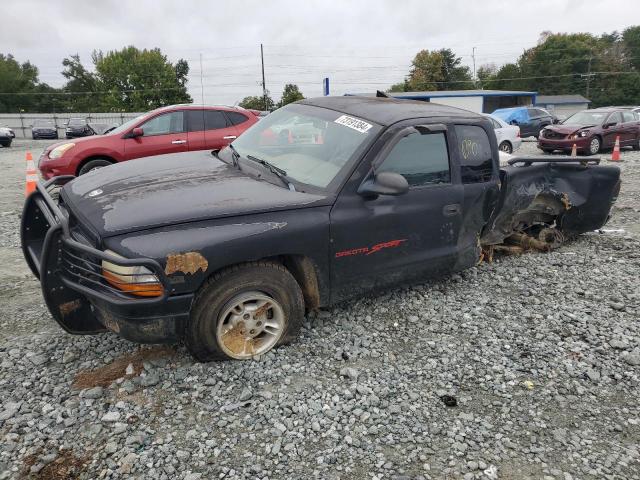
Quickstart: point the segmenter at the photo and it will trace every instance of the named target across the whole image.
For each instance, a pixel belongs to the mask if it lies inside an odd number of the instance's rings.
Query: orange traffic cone
[[[38,181],[38,175],[36,169],[31,152],[26,152],[26,160],[27,164],[26,171],[26,177],[25,196],[27,196],[36,190],[36,185]]]
[[[574,143],[572,147],[571,153],[570,156],[573,157],[577,157],[577,145]]]
[[[621,161],[620,154],[620,147],[619,136],[616,136],[614,147],[611,158],[611,161],[617,161],[617,162]]]

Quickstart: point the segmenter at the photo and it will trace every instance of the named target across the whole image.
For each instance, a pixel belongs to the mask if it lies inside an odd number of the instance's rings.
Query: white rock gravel
[[[38,478],[60,454],[86,461],[70,478],[196,479],[201,478],[254,479],[311,478],[332,479],[511,478],[594,479],[639,478],[640,466],[640,292],[640,153],[623,151],[623,188],[607,233],[590,233],[552,253],[505,257],[446,279],[367,297],[309,316],[296,343],[251,362],[195,364],[181,347],[175,355],[145,361],[142,375],[124,377],[103,388],[73,389],[75,374],[109,364],[138,347],[111,335],[80,337],[67,335],[53,323],[43,303],[38,286],[21,261],[17,235],[22,187],[24,144],[17,140],[9,153],[0,149],[0,171],[4,182],[12,182],[0,195],[0,479]],[[456,398],[456,407],[444,406],[446,395]],[[531,144],[525,143],[519,153],[533,152]]]

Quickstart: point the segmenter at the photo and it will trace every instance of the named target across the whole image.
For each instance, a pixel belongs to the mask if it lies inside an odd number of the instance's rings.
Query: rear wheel
[[[106,159],[93,159],[83,165],[78,172],[78,176],[83,175],[91,171],[108,166],[112,164],[112,162]]]
[[[201,289],[191,310],[190,318],[185,330],[184,343],[192,355],[199,361],[204,361],[234,359],[243,360],[267,353],[276,346],[286,343],[296,336],[300,328],[304,314],[304,302],[301,290],[291,273],[282,265],[270,262],[252,262],[225,270],[213,276]]]
[[[500,143],[499,148],[502,152],[509,154],[511,154],[513,150],[512,147],[511,143],[507,141],[504,141]]]
[[[591,155],[593,155],[598,154],[601,148],[601,142],[600,138],[596,136],[592,138],[589,144],[588,153]]]

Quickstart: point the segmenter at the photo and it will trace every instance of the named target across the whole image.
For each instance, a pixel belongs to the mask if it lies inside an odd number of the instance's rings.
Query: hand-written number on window
[[[464,139],[461,144],[461,152],[464,159],[468,159],[471,156],[477,156],[479,152],[479,146],[477,142],[468,139]]]

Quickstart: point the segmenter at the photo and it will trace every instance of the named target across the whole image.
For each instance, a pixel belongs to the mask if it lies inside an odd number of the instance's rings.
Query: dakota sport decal
[[[335,257],[338,258],[347,256],[362,255],[360,254],[369,255],[375,253],[383,249],[390,248],[394,248],[400,246],[402,243],[407,241],[407,239],[398,239],[389,241],[376,244],[371,247],[363,247],[347,250],[336,252]]]

